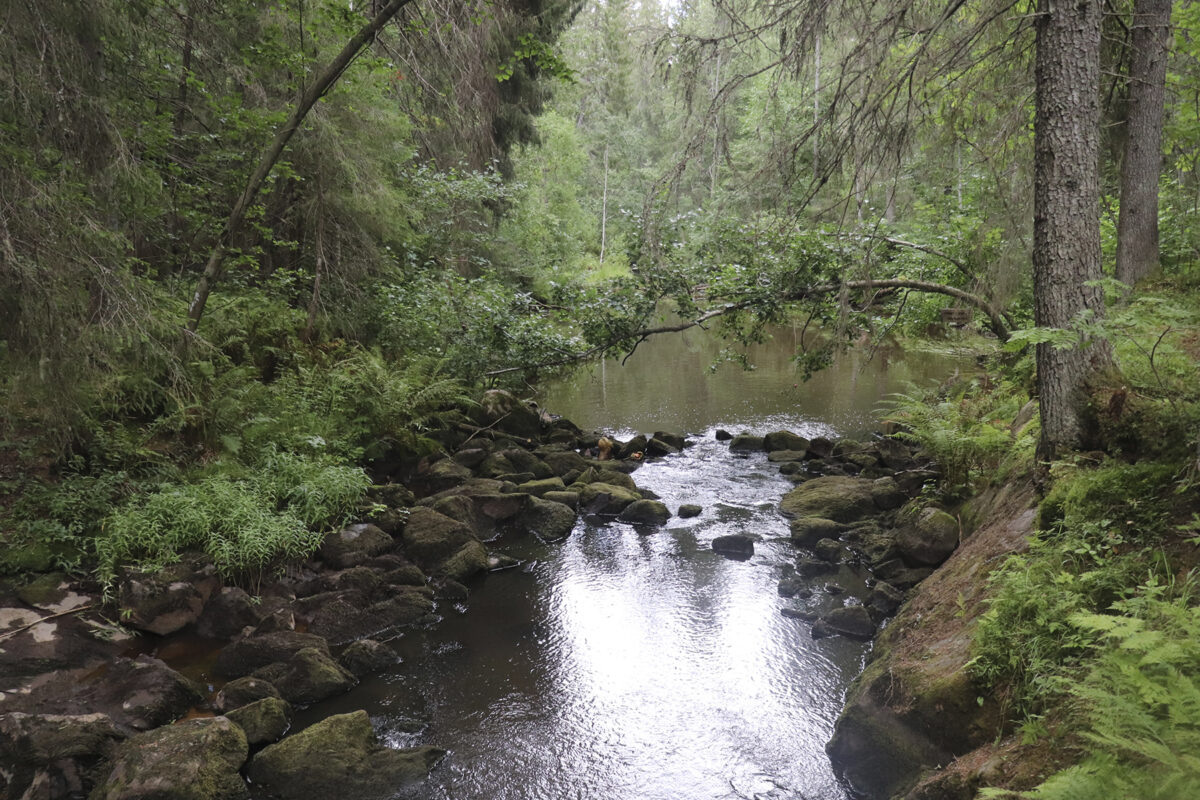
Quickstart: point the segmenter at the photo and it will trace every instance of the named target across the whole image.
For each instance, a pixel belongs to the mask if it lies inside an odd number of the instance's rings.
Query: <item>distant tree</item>
[[[1128,105],[1124,156],[1122,160],[1116,259],[1116,278],[1131,285],[1158,269],[1159,264],[1158,191],[1162,160],[1162,141],[1166,75],[1171,32],[1172,0],[1135,0],[1131,29],[1132,58],[1129,74]]]

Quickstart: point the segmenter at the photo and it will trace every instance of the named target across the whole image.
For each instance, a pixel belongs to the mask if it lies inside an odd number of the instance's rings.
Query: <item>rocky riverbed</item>
[[[650,534],[674,518],[702,515],[707,509],[684,502],[670,509],[632,477],[645,463],[671,458],[690,444],[683,436],[662,431],[620,441],[584,432],[500,392],[488,392],[472,416],[462,415],[434,434],[442,451],[417,461],[375,464],[377,483],[359,522],[328,535],[315,557],[276,581],[252,589],[223,585],[210,564],[193,555],[155,574],[127,573],[108,604],[87,583],[52,574],[11,586],[0,600],[0,776],[13,798],[235,798],[254,793],[292,799],[337,794],[349,798],[391,797],[399,786],[420,781],[454,742],[424,742],[399,750],[381,744],[365,711],[336,715],[292,731],[293,710],[345,693],[366,675],[393,666],[398,656],[388,642],[408,628],[437,625],[446,607],[468,598],[477,575],[519,566],[514,558],[489,546],[502,531],[520,531],[549,542],[569,537],[580,515],[622,521]],[[779,503],[788,518],[795,557],[779,565],[779,612],[811,624],[811,635],[871,639],[915,586],[954,551],[962,537],[958,518],[915,498],[937,472],[894,438],[865,442],[809,438],[787,431],[727,434],[729,457],[756,453],[796,485]],[[733,559],[752,556],[759,538],[749,531],[715,538],[711,548]],[[838,767],[853,771],[856,765],[840,757]]]

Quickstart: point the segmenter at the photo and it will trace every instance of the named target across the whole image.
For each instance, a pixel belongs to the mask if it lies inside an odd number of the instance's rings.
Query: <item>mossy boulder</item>
[[[657,500],[641,499],[629,504],[618,516],[618,520],[623,522],[646,525],[664,525],[672,516],[666,505]]]
[[[238,771],[248,756],[248,741],[242,729],[225,717],[189,720],[137,735],[121,745],[114,756],[111,770],[103,781],[90,795],[90,800],[241,800],[248,797],[247,786]]]
[[[809,439],[787,430],[768,433],[763,439],[763,447],[767,452],[788,451],[806,452],[809,446]]]
[[[435,746],[395,750],[380,745],[365,710],[352,713],[332,716],[264,749],[253,758],[247,771],[250,780],[266,792],[284,800],[308,800],[312,798],[347,797],[356,800],[384,800],[395,796],[404,786],[422,780],[446,753]]]
[[[855,521],[878,512],[872,496],[872,484],[871,480],[837,476],[826,476],[807,481],[786,494],[780,504],[781,511],[788,517],[818,517],[844,523]]]
[[[335,569],[345,569],[359,565],[371,558],[391,550],[395,545],[393,538],[378,527],[371,524],[362,523],[352,525],[326,536],[318,552],[323,561]]]
[[[214,700],[214,707],[222,713],[268,698],[282,699],[278,689],[269,681],[251,676],[244,676],[228,682],[217,694]]]
[[[743,433],[735,436],[729,442],[729,449],[734,452],[758,452],[764,449],[764,437]]]
[[[697,504],[682,504],[678,507],[677,514],[681,519],[693,518],[699,516],[703,513],[703,507]]]
[[[958,546],[960,535],[959,525],[955,517],[937,508],[929,507],[921,512],[915,522],[901,530],[896,539],[897,548],[905,561],[915,566],[936,566],[944,562]]]
[[[613,516],[618,514],[635,501],[642,499],[642,495],[638,492],[619,486],[607,483],[597,482],[582,486],[579,491],[581,505],[588,513]]]
[[[230,644],[219,653],[215,665],[217,674],[232,678],[248,675],[258,669],[272,663],[287,661],[294,653],[307,648],[315,648],[329,655],[328,642],[320,636],[288,630],[282,630],[243,638]]]
[[[559,452],[547,452],[542,455],[542,460],[548,465],[555,475],[561,477],[573,471],[581,473],[589,468],[588,462],[578,453],[571,451],[561,451]]]
[[[364,639],[355,642],[347,647],[339,656],[339,663],[355,676],[359,678],[381,671],[397,664],[399,659],[395,652],[385,643],[371,639]]]
[[[565,491],[566,488],[561,478],[557,477],[540,479],[521,484],[517,488],[519,493],[525,493],[535,497],[542,498],[547,492],[561,491]]]
[[[407,555],[417,563],[431,573],[471,541],[478,542],[469,526],[429,508],[419,506],[413,509],[402,536]]]
[[[346,692],[357,683],[355,677],[339,664],[325,651],[314,648],[306,648],[294,653],[288,661],[267,665],[256,672],[256,677],[264,679],[275,685],[283,698],[294,704],[307,705]]]
[[[799,547],[811,548],[819,541],[823,539],[833,539],[838,537],[844,526],[832,520],[820,517],[804,516],[790,520],[789,526],[792,542]]]
[[[517,523],[526,531],[551,541],[564,538],[570,534],[574,528],[577,516],[574,508],[566,504],[547,499],[530,497],[524,511],[517,517]]]
[[[493,389],[484,393],[476,409],[475,420],[481,427],[488,427],[523,438],[534,438],[540,435],[543,427],[540,413],[505,390]]]
[[[434,572],[437,576],[461,582],[488,570],[488,554],[485,546],[479,541],[473,539],[465,544],[441,564]]]
[[[245,734],[248,744],[253,747],[277,741],[283,737],[290,726],[292,711],[290,704],[280,698],[267,697],[230,711],[226,714],[227,718],[236,724]]]

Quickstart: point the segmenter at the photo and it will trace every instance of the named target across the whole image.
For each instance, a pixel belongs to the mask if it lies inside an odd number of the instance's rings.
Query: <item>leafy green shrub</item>
[[[934,390],[924,392],[917,390],[895,395],[887,403],[887,419],[903,426],[897,436],[918,446],[942,468],[942,493],[951,496],[967,492],[978,479],[999,480],[1016,469],[1027,468],[1031,463],[1038,430],[1038,425],[1027,425],[1015,438],[1008,427],[1023,405],[1022,394],[1003,388],[983,392],[977,383],[969,383],[959,397],[939,398]]]
[[[255,583],[279,566],[311,555],[322,541],[322,527],[344,522],[370,483],[361,470],[284,453],[270,453],[257,470],[244,474],[214,473],[192,484],[166,485],[110,514],[96,543],[99,577],[110,585],[123,565],[153,570],[173,561],[183,552],[193,548],[207,553],[225,578]]]
[[[1112,546],[1119,546],[1127,541],[1152,543],[1165,531],[1167,514],[1174,489],[1176,469],[1171,465],[1154,462],[1131,464],[1110,460],[1096,468],[1087,469],[1065,464],[1056,465],[1055,484],[1041,504],[1038,516],[1040,529],[1050,531],[1057,527],[1072,528],[1085,523],[1105,523]]]

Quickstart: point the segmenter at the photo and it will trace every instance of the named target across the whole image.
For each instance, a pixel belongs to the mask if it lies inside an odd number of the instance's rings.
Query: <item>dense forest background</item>
[[[361,513],[370,479],[399,474],[439,451],[437,422],[484,384],[515,388],[586,358],[629,351],[652,332],[710,322],[731,339],[730,357],[784,319],[801,319],[813,332],[796,361],[802,375],[826,365],[845,344],[904,335],[945,336],[952,321],[1004,344],[999,366],[973,383],[977,396],[901,398],[914,435],[947,465],[948,493],[1009,470],[1012,447],[1031,468],[1034,446],[996,426],[1036,395],[1042,401],[1041,476],[1055,473],[1046,530],[1073,531],[1074,577],[1061,580],[1059,550],[1036,555],[1060,595],[1032,589],[1015,570],[981,652],[981,679],[1006,687],[1034,736],[1049,697],[1069,690],[1037,677],[1086,674],[1076,657],[1114,632],[1091,617],[1092,634],[1058,645],[1039,673],[1006,661],[999,639],[1057,640],[1049,619],[1110,608],[1169,627],[1179,648],[1197,627],[1190,579],[1162,542],[1195,542],[1195,511],[1177,498],[1197,484],[1200,386],[1196,373],[1200,238],[1200,5],[1149,0],[1076,3],[1070,12],[1033,2],[735,2],[731,0],[416,0],[143,0],[82,3],[0,0],[0,564],[7,573],[55,568],[91,572],[104,587],[128,563],[162,564],[186,547],[206,547],[228,578],[248,581],[313,550],[326,527]],[[1166,510],[1145,519],[1142,535],[1111,526],[1119,511],[1099,498],[1138,491]],[[1129,647],[1085,687],[1103,695]],[[1181,693],[1180,649],[1156,654]],[[1079,479],[1077,450],[1114,467]],[[1156,589],[1124,592],[1144,579],[1150,552]],[[1096,562],[1121,578],[1096,588]],[[1126,760],[1171,759],[1139,750]]]

